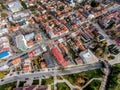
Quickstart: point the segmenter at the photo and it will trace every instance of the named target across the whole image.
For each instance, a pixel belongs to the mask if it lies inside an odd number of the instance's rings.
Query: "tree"
[[[1,13],[1,17],[5,17],[4,18],[8,16],[8,14],[6,13]]]
[[[110,60],[115,59],[115,56],[110,55],[108,58]]]
[[[99,4],[100,3],[95,0],[93,0],[91,3],[91,7],[97,7]]]
[[[21,5],[22,5],[24,9],[27,9],[27,6],[24,1],[21,1]]]
[[[0,2],[2,9],[6,9],[6,7],[2,2],[1,4]]]

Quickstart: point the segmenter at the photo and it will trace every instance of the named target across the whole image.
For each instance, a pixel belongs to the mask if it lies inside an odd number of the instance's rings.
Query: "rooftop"
[[[14,0],[16,1],[13,1],[9,3],[8,4],[9,9],[14,13],[19,11],[22,10],[23,7],[22,6],[19,0]]]
[[[98,61],[98,58],[88,49],[89,50],[82,51],[79,55],[83,61],[85,63],[89,64],[90,63],[94,63]]]

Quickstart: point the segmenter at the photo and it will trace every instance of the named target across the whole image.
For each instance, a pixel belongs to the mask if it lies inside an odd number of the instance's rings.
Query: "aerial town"
[[[120,90],[120,0],[0,0],[0,90]]]

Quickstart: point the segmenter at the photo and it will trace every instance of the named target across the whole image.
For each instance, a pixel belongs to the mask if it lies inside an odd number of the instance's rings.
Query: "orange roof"
[[[41,40],[42,39],[40,34],[38,34],[37,33],[36,38],[39,43]]]
[[[78,47],[82,50],[85,50],[84,46],[82,44]]]
[[[30,65],[26,65],[24,66],[23,67],[24,72],[25,71],[29,71],[31,69]]]
[[[9,30],[15,31],[19,29],[18,28],[17,26],[12,26],[8,28],[10,29]]]
[[[34,56],[32,52],[29,52],[28,55],[30,59],[33,59]]]
[[[31,40],[27,42],[28,47],[35,45],[33,44],[35,43]]]
[[[20,57],[13,59],[12,62],[13,65],[20,63],[21,61]]]
[[[7,48],[2,48],[3,51],[6,51],[10,49],[9,47]]]
[[[59,45],[62,50],[66,52],[68,52],[68,50],[65,46],[64,44],[60,43]]]
[[[42,68],[46,68],[47,67],[45,62],[41,62],[41,66]]]

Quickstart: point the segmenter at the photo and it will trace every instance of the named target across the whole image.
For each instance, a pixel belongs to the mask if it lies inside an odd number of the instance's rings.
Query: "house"
[[[42,40],[42,38],[41,33],[40,35],[39,33],[35,35],[35,39],[37,42],[41,42]]]
[[[24,71],[30,71],[31,69],[31,61],[28,57],[28,59],[25,59],[23,65],[22,63],[22,67]]]
[[[33,46],[34,44],[33,38],[34,40],[35,36],[35,35],[32,31],[32,33],[24,35],[25,39],[27,43],[27,47],[29,48]]]
[[[88,49],[84,51],[82,51],[79,55],[80,57],[83,61],[83,63],[88,64],[94,63],[98,61],[98,58]]]
[[[8,9],[12,11],[14,13],[22,10],[23,8],[19,0],[14,0],[16,1],[13,1],[9,3],[8,4]]]
[[[12,60],[12,64],[15,66],[19,65],[21,63],[21,59],[22,58],[18,57]]]
[[[43,61],[41,61],[41,68],[46,68],[47,67],[45,62]]]

